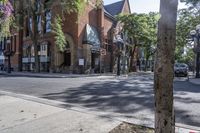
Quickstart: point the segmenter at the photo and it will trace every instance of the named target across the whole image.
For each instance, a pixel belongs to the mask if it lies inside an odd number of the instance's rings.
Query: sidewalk
[[[3,133],[27,133],[25,132],[32,133],[107,133],[115,127],[120,124],[120,122],[108,118],[104,118],[97,116],[89,114],[71,110],[64,109],[43,104],[25,100],[4,95],[0,95],[0,109],[1,107],[0,114],[0,132]]]
[[[24,133],[28,131],[30,133],[107,133],[124,121],[120,120],[114,118],[106,117],[101,116],[101,115],[85,111],[76,107],[63,108],[50,105],[44,104],[38,101],[26,100],[19,98],[11,96],[5,95],[0,95],[0,109],[1,107],[0,114],[0,133]],[[176,133],[200,133],[200,131],[191,130],[192,127],[178,124],[176,126]]]
[[[2,71],[0,71],[0,75],[15,76],[23,76],[30,77],[45,78],[72,78],[87,77],[102,76],[109,76],[113,77],[117,75],[110,73],[94,74],[71,74],[55,73],[39,73],[23,72],[15,72],[9,73]]]
[[[189,82],[197,85],[200,85],[200,78],[189,78]]]

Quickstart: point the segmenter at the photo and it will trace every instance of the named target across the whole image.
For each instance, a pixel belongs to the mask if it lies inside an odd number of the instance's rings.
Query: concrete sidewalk
[[[200,78],[189,78],[189,82],[197,85],[200,85]]]
[[[73,78],[86,77],[90,77],[105,76],[109,76],[114,77],[117,75],[110,73],[94,74],[72,74],[56,73],[40,73],[24,72],[16,72],[8,73],[4,71],[0,71],[0,75],[13,76],[31,77],[46,78]]]
[[[30,100],[26,100],[19,98],[6,95],[0,95],[0,133],[24,133],[28,131],[30,133],[107,133],[120,124],[123,120],[119,120],[114,118],[104,117],[98,114],[92,113],[89,111],[84,111],[84,109],[80,109],[76,107],[74,108],[63,108],[49,105],[45,104],[41,101],[40,103]],[[176,125],[176,133],[200,133],[200,131],[195,131],[193,127],[177,124]]]
[[[62,108],[55,107],[43,104],[25,100],[8,96],[2,95],[0,97],[0,132],[3,133],[59,133],[107,133],[115,127],[120,124],[120,121],[116,121],[108,118],[102,118],[97,116],[76,111],[71,110],[67,110]]]

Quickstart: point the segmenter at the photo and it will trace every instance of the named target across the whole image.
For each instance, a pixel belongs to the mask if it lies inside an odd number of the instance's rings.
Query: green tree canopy
[[[192,49],[188,47],[186,46],[191,43],[191,40],[190,31],[195,29],[196,27],[200,22],[200,13],[195,10],[191,10],[190,8],[185,8],[187,9],[182,9],[178,11],[178,17],[176,31],[176,46],[175,55],[176,61],[180,62],[184,62],[187,63],[187,61],[182,60],[187,58],[186,56],[192,57],[191,56],[192,53],[187,51],[191,51],[190,50],[186,50],[186,52],[188,52],[183,55],[184,51],[184,49],[187,47],[187,49]]]

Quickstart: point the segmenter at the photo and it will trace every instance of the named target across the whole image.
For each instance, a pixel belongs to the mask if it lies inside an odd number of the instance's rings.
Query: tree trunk
[[[38,73],[40,72],[40,61],[38,53],[38,41],[36,40],[34,40],[34,52],[35,58],[34,56],[35,60],[35,72]]]
[[[22,67],[23,65],[22,60],[23,56],[22,52],[23,54],[23,35],[24,31],[23,33],[24,28],[23,30],[24,24],[24,16],[23,9],[24,7],[23,0],[20,0],[19,3],[17,3],[19,6],[18,12],[19,14],[19,43],[20,45],[18,47],[19,54],[18,61],[19,59],[18,71],[22,71]]]
[[[133,69],[133,62],[136,48],[137,45],[135,44],[133,49],[131,50],[131,54],[130,65],[130,69],[129,67],[130,72],[131,72],[135,71]]]
[[[18,67],[18,71],[20,71],[21,73],[23,64],[22,62],[23,54],[22,55],[23,51],[22,53],[23,49],[23,46],[22,48],[23,44],[23,29],[20,29],[19,32],[19,43],[20,45],[18,47],[19,54],[18,58],[19,62]],[[20,25],[20,27],[21,27],[21,26]]]
[[[160,10],[161,18],[159,21],[158,26],[158,43],[156,55],[155,68],[154,86],[155,94],[155,133],[175,133],[175,123],[173,101],[173,80],[174,76],[173,71],[174,61],[174,57],[176,37],[176,28],[177,10],[178,0],[161,0],[160,6]]]
[[[145,60],[145,73],[147,71],[147,67],[149,59],[149,56],[147,56]]]

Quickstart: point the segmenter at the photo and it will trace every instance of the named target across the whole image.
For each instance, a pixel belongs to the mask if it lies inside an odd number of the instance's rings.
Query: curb
[[[17,73],[9,73],[11,74],[5,73],[0,73],[0,75],[3,75],[15,77],[28,77],[43,78],[74,78],[89,77],[104,76],[117,76],[113,74],[107,75],[108,74],[102,75],[104,74],[99,74],[85,75],[87,74],[79,75],[74,75],[76,74],[72,75],[67,75],[69,74],[63,75],[55,75],[41,74],[40,75],[36,74]]]
[[[99,77],[104,76],[116,78],[121,77],[128,77],[133,75],[129,75],[129,74],[117,76],[116,74],[90,74],[76,75],[77,74],[71,75],[67,75],[69,74],[63,75],[56,75],[42,74],[38,75],[38,74],[18,73],[9,73],[11,74],[5,73],[0,73],[0,75],[3,75],[13,77],[26,77],[41,78],[82,78],[83,76],[83,78],[87,77],[85,78],[89,77],[87,78],[92,77]]]
[[[183,124],[178,123],[174,124],[177,126],[175,127],[182,128],[190,130],[194,130],[199,131],[196,133],[200,133],[200,127],[197,127]]]
[[[200,78],[191,77],[190,79],[189,77],[187,81],[192,84],[196,85],[200,85]],[[199,80],[197,81],[192,81],[194,80]]]

